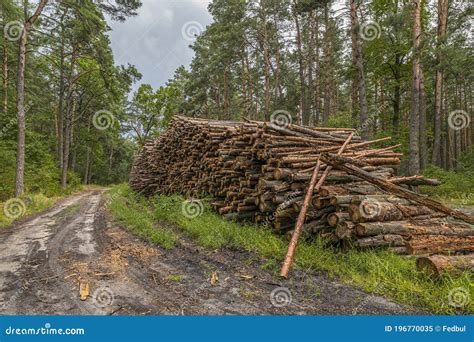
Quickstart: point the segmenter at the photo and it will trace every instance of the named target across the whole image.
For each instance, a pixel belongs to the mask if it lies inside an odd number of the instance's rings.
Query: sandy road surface
[[[169,315],[192,314],[204,315],[247,314],[417,314],[415,310],[403,307],[378,296],[371,295],[329,279],[323,274],[310,271],[293,272],[291,280],[283,281],[266,270],[263,261],[248,252],[226,248],[216,251],[204,249],[185,236],[175,227],[167,226],[180,236],[178,245],[170,251],[165,251],[142,241],[110,221],[105,209],[101,190],[93,190],[69,197],[47,211],[0,231],[0,314],[119,315],[165,314]],[[80,299],[81,283],[83,288],[89,286],[90,294],[85,301]]]

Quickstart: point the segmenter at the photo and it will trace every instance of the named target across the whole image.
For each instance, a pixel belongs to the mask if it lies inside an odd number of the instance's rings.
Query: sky
[[[181,65],[188,67],[194,54],[189,45],[193,43],[196,34],[200,34],[213,19],[207,11],[209,0],[142,0],[143,4],[136,17],[129,18],[123,23],[109,20],[109,25],[112,30],[109,34],[115,59],[117,65],[125,65],[129,63],[136,66],[143,76],[139,84],[147,83],[156,88],[164,85],[168,79],[172,78],[175,70]],[[134,89],[139,88],[136,84]]]

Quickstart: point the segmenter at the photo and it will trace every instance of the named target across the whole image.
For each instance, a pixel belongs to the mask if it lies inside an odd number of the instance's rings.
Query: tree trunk
[[[26,48],[29,33],[33,25],[40,15],[46,5],[48,0],[41,0],[35,12],[25,23],[21,33],[19,45],[18,60],[17,85],[17,101],[16,105],[17,109],[17,120],[18,128],[17,149],[16,168],[15,187],[15,196],[18,197],[24,193],[24,180],[25,158],[25,133],[26,127],[24,99],[25,79],[26,53]]]
[[[320,58],[319,49],[320,45],[319,36],[319,24],[318,13],[315,9],[315,21],[314,25],[315,45],[315,53],[314,57],[315,61],[315,71],[316,77],[314,93],[315,91],[315,98],[314,102],[315,110],[315,121],[316,125],[319,125],[321,120],[320,115],[321,117],[321,107],[320,74]]]
[[[4,32],[3,53],[3,88],[4,92],[3,105],[3,111],[5,115],[5,117],[7,117],[8,107],[8,87],[9,83],[8,72],[8,41],[6,32]]]
[[[381,235],[390,234],[405,235],[409,237],[412,237],[416,235],[427,236],[427,235],[438,236],[470,237],[474,237],[474,230],[469,226],[462,227],[457,225],[451,225],[444,223],[444,219],[434,218],[432,218],[419,221],[404,221],[400,220],[396,221],[378,222],[360,222],[356,224],[355,230],[357,235],[363,237]],[[417,206],[413,206],[414,209]]]
[[[270,84],[270,61],[268,41],[268,35],[265,8],[261,8],[261,22],[262,28],[261,43],[263,50],[264,66],[265,64],[264,71],[265,75],[264,98],[264,117],[265,121],[269,121],[270,117]]]
[[[224,116],[226,119],[230,119],[230,93],[228,75],[228,71],[227,64],[224,69],[223,76],[223,82],[224,100],[224,104],[223,102],[224,108]]]
[[[296,41],[298,56],[299,71],[300,89],[300,109],[301,125],[307,125],[309,120],[306,105],[306,88],[304,70],[304,64],[302,47],[301,36],[300,24],[299,22],[298,15],[295,10],[293,14],[295,22],[296,30]],[[296,7],[296,1],[295,4]]]
[[[455,155],[454,159],[455,163],[454,167],[457,169],[459,165],[459,160],[461,156],[462,150],[462,136],[464,129],[460,129],[458,130],[454,130],[454,134],[455,142],[454,140],[455,146]],[[462,108],[460,85],[457,79],[456,81],[455,88],[455,96],[456,102],[459,98],[459,103],[456,103],[456,109],[457,108],[458,108],[462,110]]]
[[[88,145],[86,148],[86,159],[84,167],[84,171],[83,184],[87,185],[88,183],[89,175],[89,171],[90,157],[91,149]]]
[[[15,191],[15,196],[18,197],[24,193],[24,178],[25,156],[25,119],[24,96],[24,85],[25,79],[24,79],[26,59],[26,48],[28,33],[26,26],[22,32],[20,39],[18,67],[17,82],[17,121],[18,127],[17,150],[16,170]]]
[[[421,0],[413,0],[413,49],[414,53],[412,71],[413,76],[411,102],[409,129],[409,151],[408,174],[413,175],[420,173],[419,135],[420,92],[420,57],[421,21]]]
[[[246,48],[244,48],[244,57],[246,68],[248,87],[248,100],[249,102],[247,110],[250,112],[251,117],[255,119],[255,114],[256,116],[257,109],[253,110],[254,106],[253,103],[254,93],[253,89],[254,89],[251,72],[250,68],[250,64],[248,56],[248,53]]]
[[[72,148],[72,157],[68,158],[71,160],[69,160],[68,169],[73,170],[74,170],[75,160],[75,153],[76,149],[74,147],[74,128],[75,118],[76,108],[77,104],[75,99],[73,99],[72,104],[71,112],[69,120],[70,122],[70,127],[69,131],[70,137],[69,139],[70,143],[70,151]]]
[[[441,138],[442,126],[442,103],[443,95],[442,95],[444,75],[443,59],[443,55],[440,50],[442,42],[446,33],[448,10],[448,0],[438,0],[438,22],[437,45],[437,62],[435,86],[435,106],[434,129],[434,139],[433,146],[432,163],[438,166],[442,165],[441,159],[442,149],[442,142]]]
[[[63,24],[64,18],[67,12],[67,8],[61,17],[61,34],[60,57],[59,65],[60,71],[59,78],[59,87],[57,115],[58,119],[57,142],[57,157],[59,164],[60,169],[64,168],[63,167],[63,141],[64,119],[63,105],[64,103],[64,94],[65,88],[64,83],[64,73],[65,51],[65,29]]]
[[[63,159],[61,177],[61,185],[63,189],[67,188],[67,180],[69,165],[69,158],[71,138],[72,128],[72,117],[74,110],[74,89],[75,85],[74,84],[75,66],[77,55],[77,46],[73,43],[73,49],[71,57],[71,64],[69,74],[69,85],[67,93],[67,102],[64,120],[63,141]]]
[[[363,139],[368,139],[368,112],[366,94],[365,77],[364,73],[363,60],[362,48],[360,43],[359,32],[359,25],[357,13],[357,5],[355,0],[351,0],[351,21],[353,33],[355,37],[355,57],[357,73],[357,79],[359,99],[359,108],[360,114],[359,119],[361,130],[361,135]]]
[[[447,100],[448,90],[445,82],[443,82],[441,93],[441,111],[442,115],[441,126],[441,133],[442,131],[441,138],[441,165],[444,169],[448,169],[448,137],[446,128],[447,126],[446,121],[443,117],[443,112],[446,112],[447,108]]]
[[[241,49],[241,73],[242,93],[243,103],[246,109],[245,113],[247,116],[248,110],[248,95],[247,74],[246,76],[247,71],[245,63],[245,48],[244,44],[242,44]]]
[[[470,120],[471,124],[468,128],[470,132],[470,136],[469,134],[467,138],[468,140],[468,146],[474,145],[474,124],[472,124],[474,121],[474,111],[471,111],[471,117],[470,115],[471,122]],[[471,108],[468,106],[472,106],[473,102],[472,100],[473,94],[471,83],[468,83],[467,87],[468,89],[467,93],[465,96],[465,108]],[[468,102],[467,95],[468,93],[469,95],[469,100]]]
[[[420,106],[419,111],[420,109],[419,116],[419,143],[420,165],[420,170],[423,170],[427,166],[428,160],[428,153],[427,140],[426,129],[427,131],[426,122],[426,94],[425,89],[423,69],[420,64]]]
[[[279,20],[278,19],[278,13],[275,13],[273,19],[274,17],[275,33],[275,41],[276,45],[275,50],[275,61],[276,65],[275,70],[275,86],[277,93],[278,99],[276,100],[281,101],[283,97],[283,91],[280,78],[281,70],[281,59],[280,44],[278,32],[279,29],[278,24]]]
[[[314,51],[315,47],[314,30],[315,17],[314,19],[315,11],[311,10],[309,14],[309,32],[308,55],[309,53],[308,60],[308,107],[309,123],[308,121],[309,126],[314,126],[315,121],[315,117],[314,94],[315,94],[314,87],[314,75],[313,77],[314,69]]]
[[[114,150],[112,145],[109,156],[108,165],[108,169],[107,176],[109,180],[112,172],[113,160]]]
[[[401,102],[401,87],[400,83],[401,75],[401,58],[400,54],[396,55],[395,65],[394,76],[396,83],[394,87],[393,110],[393,116],[392,120],[393,132],[394,135],[398,135],[399,131],[400,118]]]
[[[88,173],[87,184],[91,184],[92,182],[92,166],[94,158],[94,154],[92,152],[91,155],[89,165]]]
[[[326,3],[324,7],[325,34],[324,40],[325,40],[324,56],[325,62],[325,82],[324,99],[323,122],[324,126],[328,121],[331,109],[332,93],[332,48],[330,28],[329,11],[329,5]]]
[[[359,85],[358,87],[357,66],[357,57],[356,59],[357,51],[357,30],[359,29],[358,25],[355,20],[357,17],[355,0],[351,0],[350,6],[351,24],[351,42],[352,64],[352,73],[351,96],[351,112],[353,127],[357,128],[359,104],[358,106],[358,91]]]
[[[69,116],[72,111],[68,108],[66,113],[64,127],[63,136],[63,160],[61,174],[61,185],[63,189],[67,189],[67,176],[69,163],[70,143],[70,124]],[[68,107],[73,105],[71,103]]]
[[[89,174],[90,158],[91,150],[91,146],[90,148],[88,138],[85,142],[86,148],[86,158],[84,168],[83,184],[87,185],[88,184]],[[90,133],[91,126],[91,122],[92,118],[89,118],[87,125],[87,137],[89,137]]]

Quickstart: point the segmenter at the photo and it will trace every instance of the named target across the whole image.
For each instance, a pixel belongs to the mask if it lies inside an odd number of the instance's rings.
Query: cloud
[[[198,22],[203,28],[213,20],[207,10],[209,0],[143,0],[143,5],[138,12],[138,17],[128,18],[126,22],[122,23],[109,20],[109,25],[112,30],[109,34],[116,63],[124,65],[128,63],[135,65],[143,75],[141,83],[148,83],[155,87],[163,86],[168,79],[172,78],[175,70],[181,65],[188,66],[192,59],[194,53],[188,46],[192,43],[183,36],[183,26],[190,22]]]

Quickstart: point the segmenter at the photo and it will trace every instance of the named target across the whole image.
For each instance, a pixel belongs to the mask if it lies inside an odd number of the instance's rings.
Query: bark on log
[[[455,256],[439,255],[435,255],[424,257],[418,258],[416,263],[418,270],[427,272],[435,277],[439,277],[444,272],[452,274],[459,274],[466,271],[474,273],[474,253],[469,255],[459,255]]]
[[[209,120],[176,116],[170,124],[168,129],[154,141],[145,143],[135,159],[130,178],[130,184],[133,189],[146,195],[179,193],[187,197],[196,197],[204,193],[213,197],[213,207],[227,219],[236,220],[250,220],[270,226],[276,232],[283,233],[294,229],[298,213],[302,213],[303,195],[309,189],[308,185],[320,155],[317,183],[310,196],[314,205],[307,208],[301,229],[327,238],[331,241],[340,240],[374,247],[378,244],[388,244],[388,249],[398,253],[407,251],[406,246],[392,246],[385,240],[390,236],[401,236],[409,242],[417,240],[420,235],[426,236],[426,245],[439,246],[443,236],[457,239],[455,248],[462,247],[466,239],[473,236],[458,222],[451,222],[448,216],[445,224],[434,219],[447,214],[436,207],[429,207],[424,201],[429,200],[415,193],[406,196],[407,189],[400,186],[423,184],[435,185],[439,182],[418,176],[408,177],[395,177],[394,169],[387,164],[398,164],[401,154],[393,151],[396,145],[377,149],[368,146],[378,141],[363,141],[356,137],[346,145],[351,130],[317,128],[292,126],[285,128],[275,127],[271,124],[253,121],[243,122]],[[362,207],[366,211],[368,205],[364,202],[374,200],[381,203],[382,213],[359,217],[353,216]],[[358,225],[382,223],[385,228],[372,227],[369,236],[357,236],[354,221],[363,221]],[[334,164],[325,161],[322,152],[340,151],[344,149]],[[394,223],[403,226],[396,229],[392,227]],[[397,219],[402,221],[382,221]]]
[[[474,236],[467,236],[463,237],[455,236],[431,235],[424,235],[418,236],[414,235],[406,244],[408,254],[419,255],[440,253],[461,252],[474,252]]]
[[[360,239],[355,240],[354,243],[355,246],[364,248],[369,247],[377,248],[382,247],[401,247],[405,246],[406,242],[401,235],[391,234],[386,235],[379,235],[372,237],[368,237]]]
[[[351,220],[356,223],[361,222],[393,221],[401,221],[408,218],[412,218],[416,219],[417,216],[431,217],[435,217],[437,216],[433,210],[428,208],[428,207],[416,205],[405,205],[380,201],[368,201],[366,200],[361,202],[357,210],[351,213]]]
[[[428,207],[434,210],[439,211],[471,224],[474,224],[474,217],[465,214],[461,211],[449,208],[438,202],[401,187],[383,179],[375,177],[369,173],[355,166],[340,161],[336,155],[326,155],[324,153],[321,157],[323,161],[351,174],[378,186],[382,191],[395,194],[401,197],[411,200]]]
[[[379,222],[356,223],[356,232],[358,236],[371,236],[387,234],[396,234],[413,236],[416,235],[438,235],[464,237],[474,237],[474,229],[470,228],[461,228],[457,226],[454,226],[442,220],[433,219],[433,220],[422,221],[419,223],[407,221]]]

